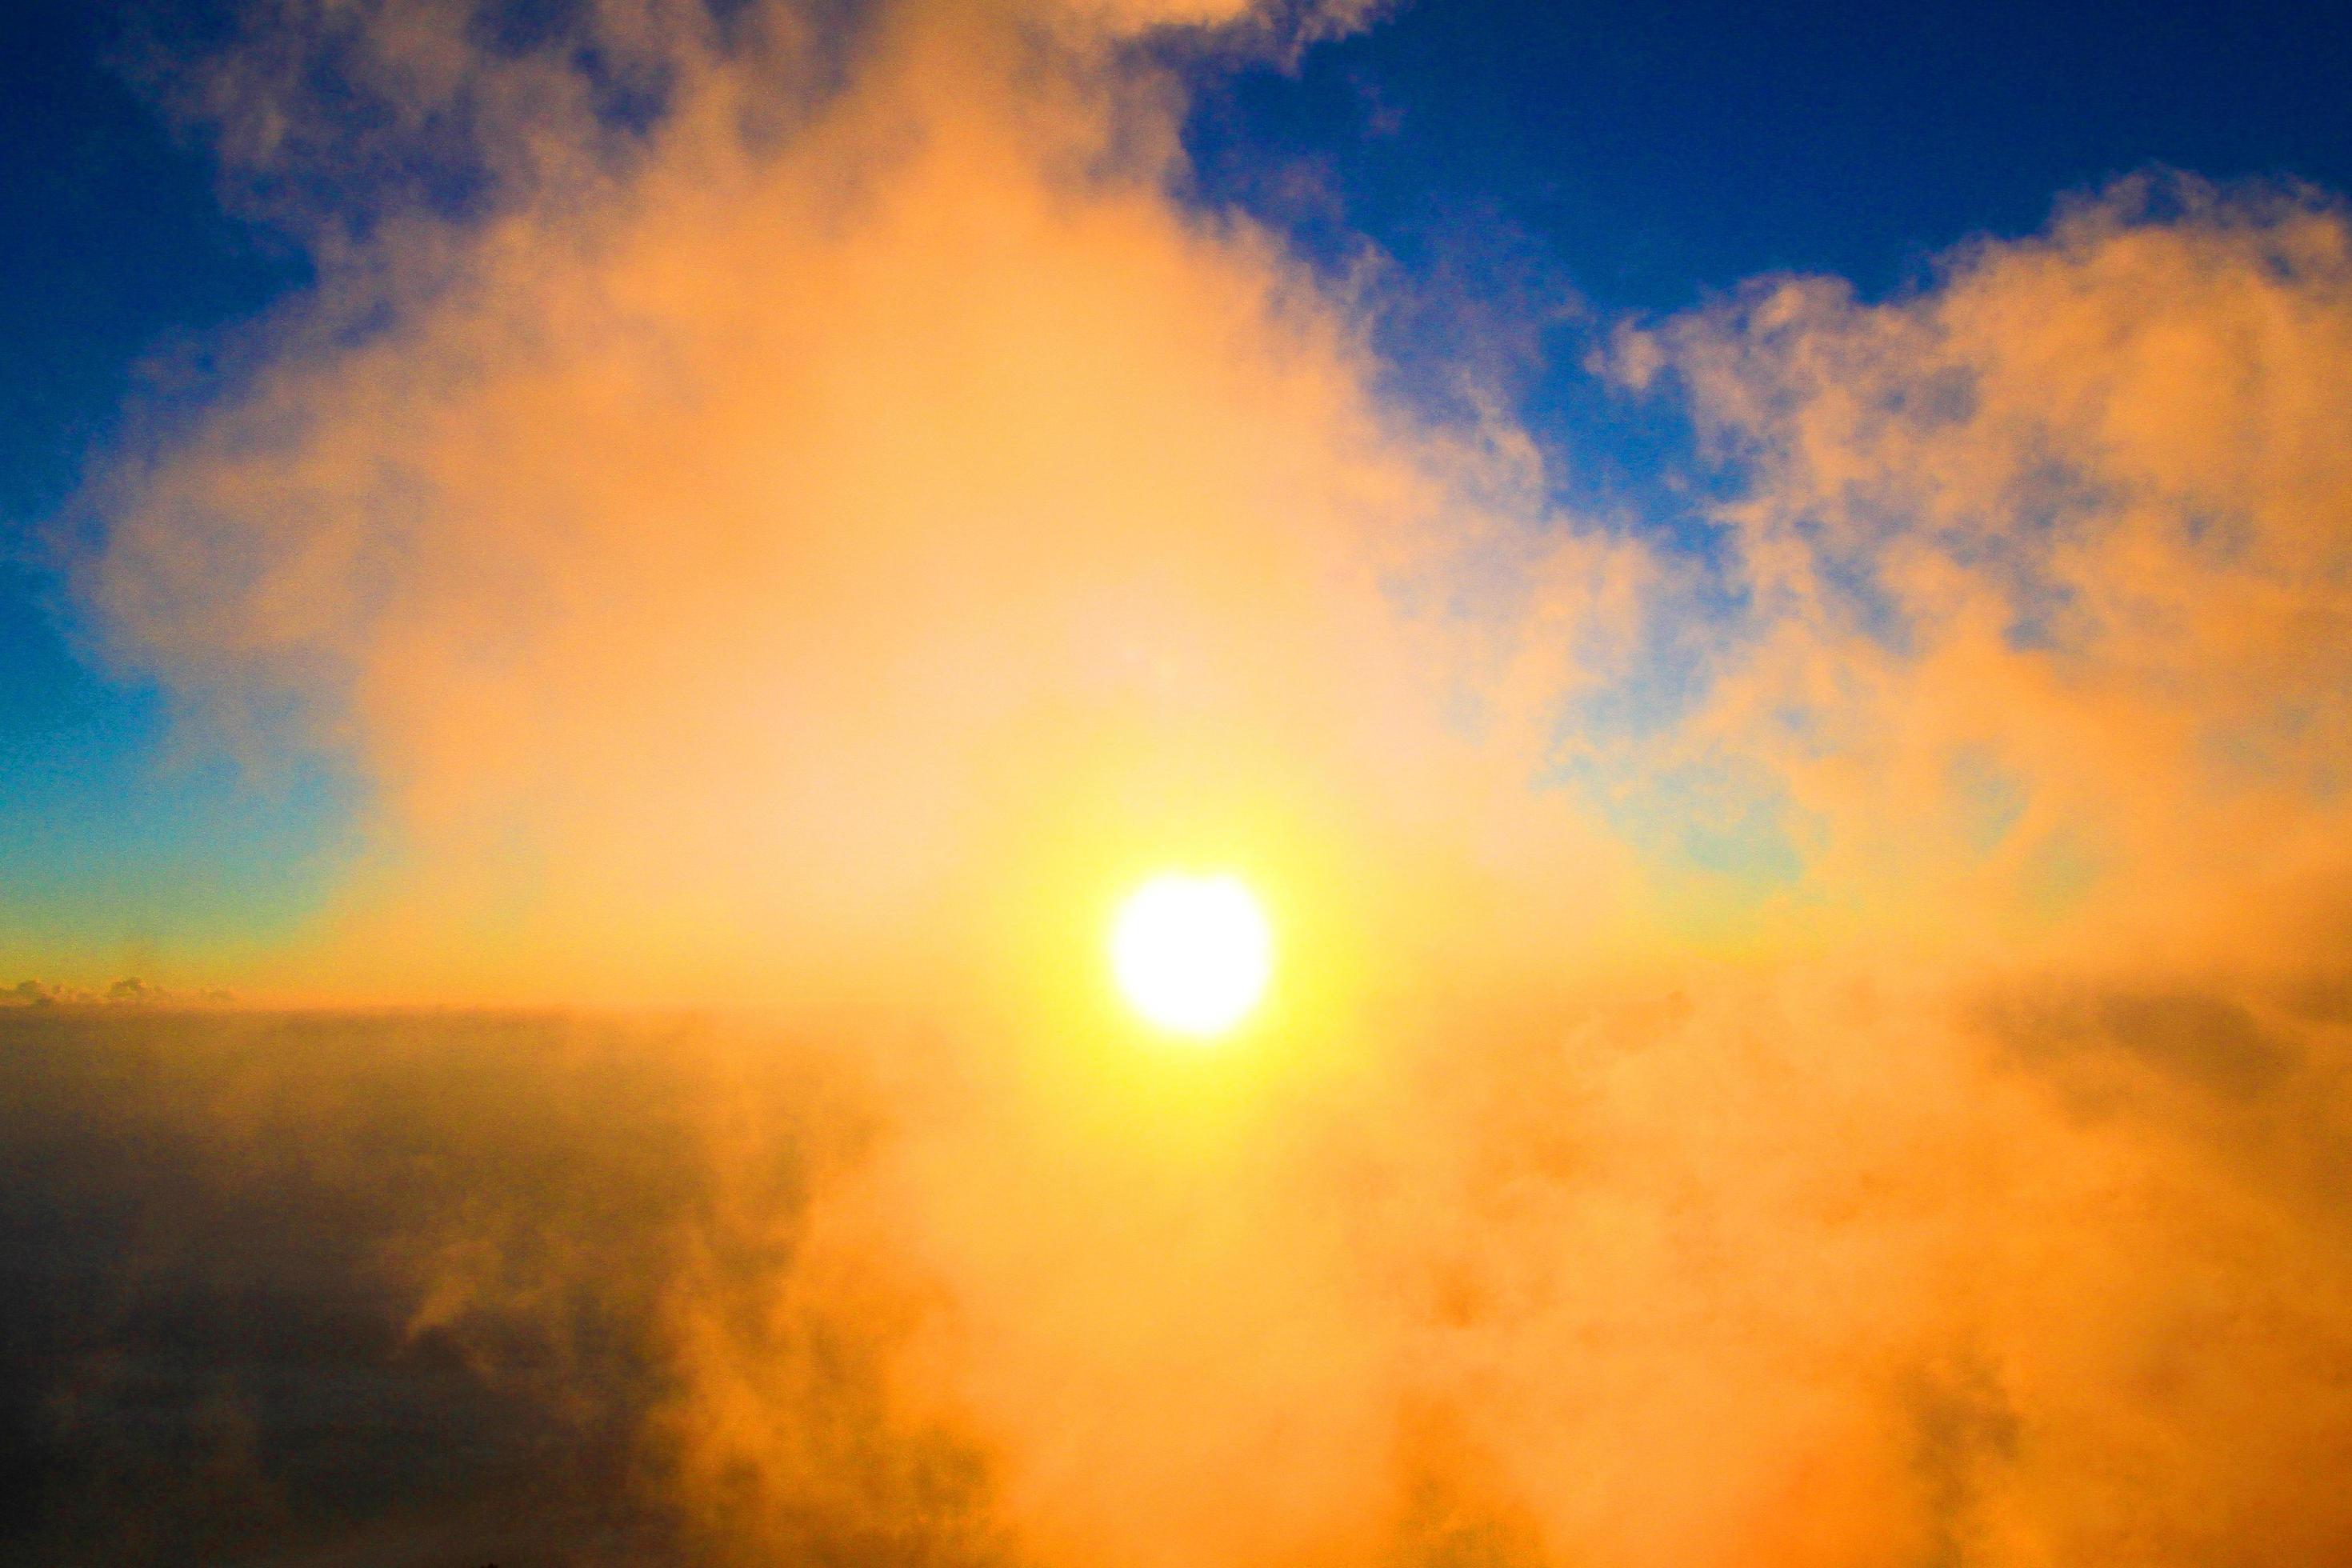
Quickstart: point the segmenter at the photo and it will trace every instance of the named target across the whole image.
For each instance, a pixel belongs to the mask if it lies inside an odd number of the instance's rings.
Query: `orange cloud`
[[[763,1185],[790,1128],[767,1035],[709,1039],[708,1196],[664,1307],[680,1386],[662,1428],[675,1483],[740,1561],[836,1538],[1105,1568],[1403,1559],[1616,1563],[2210,1561],[2259,1536],[2316,1562],[2352,1539],[2344,1506],[2281,1480],[2352,1432],[2339,1226],[2326,1208],[2341,1151],[2345,496],[2352,327],[2342,215],[2296,197],[2112,192],[2031,240],[1975,246],[1920,294],[1874,306],[1823,280],[1772,279],[1729,305],[1625,334],[1620,373],[1673,379],[1746,477],[1724,572],[1552,515],[1523,432],[1438,427],[1386,400],[1359,309],[1246,221],[1176,204],[1178,89],[1117,40],[1144,25],[1248,20],[1230,8],[899,4],[837,37],[792,7],[592,6],[598,71],[562,49],[472,43],[439,5],[289,5],[205,89],[260,200],[306,214],[326,272],[318,298],[264,333],[240,384],[107,485],[110,533],[84,579],[126,652],[214,711],[347,748],[382,795],[383,855],[271,979],[329,995],[780,1002],[854,1081],[855,1149],[810,1175],[804,1213]],[[1255,1051],[1177,1063],[1132,1049],[1086,992],[1105,899],[1159,859],[1237,855],[1260,873],[1292,962],[1290,1000]],[[1643,688],[1652,642],[1689,661],[1694,698],[1611,732],[1585,705]],[[1694,819],[1737,850],[1727,917],[1686,900]],[[353,142],[301,87],[319,71],[396,107]],[[483,1247],[440,1250],[431,1320],[462,1323]]]
[[[1120,55],[1073,54],[986,7],[908,6],[877,18],[847,84],[767,102],[811,71],[778,19],[767,59],[670,58],[671,113],[644,144],[587,167],[536,145],[514,209],[465,228],[407,216],[330,285],[238,396],[125,484],[93,589],[131,647],[191,689],[296,702],[358,752],[402,837],[391,886],[356,890],[348,950],[321,971],[356,986],[566,994],[593,974],[624,995],[756,994],[851,963],[918,905],[937,912],[1041,836],[1089,820],[1140,853],[1213,821],[1306,814],[1343,837],[1394,813],[1451,810],[1432,791],[1479,787],[1442,714],[1446,676],[1395,611],[1388,578],[1423,572],[1469,521],[1454,455],[1370,394],[1375,371],[1349,312],[1246,222],[1182,212],[1164,194],[1174,127],[1167,86]],[[449,63],[424,49],[439,100],[511,101],[537,64]]]
[[[1761,757],[1820,827],[1817,869],[1827,887],[1906,905],[1934,888],[1958,888],[1957,920],[2024,913],[2072,948],[2148,957],[2150,942],[2182,962],[2256,960],[2285,942],[2294,959],[2342,917],[2346,719],[2347,419],[2332,389],[2352,360],[2352,279],[2341,211],[2296,194],[2221,195],[2190,183],[2138,183],[2069,207],[2046,237],[1964,249],[1926,293],[1869,307],[1825,279],[1772,279],[1732,303],[1624,339],[1621,365],[1637,380],[1671,366],[1718,441],[1753,468],[1749,495],[1726,516],[1754,617],[1705,708],[1675,742]],[[1994,921],[1997,942],[2025,934]]]

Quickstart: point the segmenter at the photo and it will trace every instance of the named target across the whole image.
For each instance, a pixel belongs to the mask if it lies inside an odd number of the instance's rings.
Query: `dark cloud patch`
[[[647,1438],[677,1393],[667,1291],[714,1238],[700,1112],[710,1056],[656,1028],[457,1015],[265,1018],[58,1008],[9,1015],[0,1031],[0,1563],[585,1563],[697,1561],[700,1549],[661,1487],[662,1454]],[[804,1174],[785,1137],[765,1168],[738,1168],[771,1219],[790,1221]],[[724,1254],[719,1267],[771,1279],[791,1258]],[[781,1092],[764,1109],[786,1128],[810,1097]]]
[[[2303,1066],[2303,1053],[2292,1040],[2263,1026],[2245,1005],[2227,997],[2185,993],[2081,994],[2048,999],[2003,1012],[1999,1026],[2004,1037],[2024,1058],[2080,1066],[2104,1050],[2116,1053],[2137,1068],[2221,1101],[2245,1106],[2274,1095]]]
[[[2347,1081],[2342,1028],[2327,1016],[2331,992],[2324,982],[2266,987],[2250,983],[2237,995],[2221,992],[2106,990],[2086,984],[2046,987],[1988,1005],[1979,1015],[2008,1059],[2033,1073],[2075,1117],[2179,1142],[2221,1169],[2234,1171],[2269,1203],[2335,1234],[2344,1229],[2345,1200],[2352,1194],[2352,1081]]]
[[[1921,1370],[1912,1387],[1916,1436],[1916,1464],[1927,1498],[1928,1545],[1920,1568],[1963,1568],[1983,1561],[1979,1511],[1984,1494],[2003,1482],[2002,1471],[2016,1458],[2021,1438],[2021,1421],[1995,1369],[1978,1358],[1961,1358],[1949,1366]]]
[[[2352,973],[2332,973],[2307,977],[2287,989],[2286,1005],[2296,1016],[2318,1024],[2340,1027],[2352,1025]]]
[[[2127,995],[2106,998],[2100,1010],[2100,1021],[2107,1036],[2152,1067],[2187,1079],[2221,1097],[2252,1102],[2277,1089],[2301,1065],[2301,1055],[2291,1043],[2264,1030],[2244,1006],[2224,999],[2191,994]]]

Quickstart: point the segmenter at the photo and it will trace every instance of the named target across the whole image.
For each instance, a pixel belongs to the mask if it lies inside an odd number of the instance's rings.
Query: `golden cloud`
[[[2130,186],[2075,205],[2042,237],[1970,247],[1928,289],[1874,305],[1822,279],[1781,279],[1621,339],[1624,379],[1677,386],[1745,480],[1719,567],[1552,513],[1524,431],[1441,426],[1385,397],[1362,307],[1244,219],[1178,203],[1180,92],[1114,36],[1231,8],[1089,8],[1077,34],[1012,6],[887,5],[838,35],[791,7],[591,6],[600,58],[474,37],[443,5],[286,6],[203,89],[263,200],[310,215],[325,276],[315,300],[264,331],[242,382],[107,482],[108,538],[84,579],[127,654],[221,716],[292,711],[380,791],[385,852],[274,978],[324,994],[777,1002],[856,1079],[857,1142],[788,1215],[758,1178],[793,1128],[766,1035],[710,1042],[709,1201],[666,1308],[680,1390],[661,1427],[673,1480],[740,1561],[798,1552],[825,1520],[873,1552],[1113,1567],[1328,1562],[1856,1564],[2210,1561],[2263,1539],[2292,1562],[2342,1553],[2352,1512],[2295,1477],[2352,1433],[2341,1223],[2345,690],[2352,300],[2341,211],[2305,196]],[[1119,1048],[1071,976],[1123,876],[1204,853],[1250,858],[1306,978],[1265,1050],[1187,1068]],[[1734,840],[1734,942],[1691,913],[1691,819]],[[1689,681],[1633,726],[1585,721],[1663,644]],[[462,1323],[499,1247],[434,1251],[433,1322]],[[306,93],[319,73],[399,107],[355,142]]]
[[[1955,921],[2012,911],[2110,953],[2252,962],[2287,942],[2290,961],[2331,940],[2343,916],[2347,607],[2347,413],[2329,391],[2352,358],[2352,279],[2341,210],[2299,193],[2221,194],[2192,183],[2137,181],[2069,207],[2046,237],[1968,247],[1918,296],[1867,306],[1826,279],[1769,280],[1727,304],[1622,340],[1620,365],[1636,381],[1672,367],[1715,437],[1752,470],[1748,497],[1725,517],[1753,621],[1680,743],[1762,757],[1820,830],[1824,878],[1911,905],[1927,888],[1958,883]],[[1996,943],[2023,934],[1995,920]]]

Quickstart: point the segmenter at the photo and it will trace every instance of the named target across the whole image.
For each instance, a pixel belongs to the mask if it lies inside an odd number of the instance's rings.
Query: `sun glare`
[[[1114,973],[1122,994],[1145,1020],[1165,1032],[1202,1040],[1224,1035],[1240,1023],[1258,1002],[1271,976],[1273,942],[1270,927],[1257,900],[1235,876],[1168,873],[1149,879],[1127,899],[1118,912],[1110,944]]]

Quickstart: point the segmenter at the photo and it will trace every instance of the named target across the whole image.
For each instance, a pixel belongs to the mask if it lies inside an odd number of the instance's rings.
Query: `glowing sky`
[[[811,1519],[925,1549],[827,1559],[1155,1568],[1322,1564],[2318,1563],[2352,1555],[2352,1505],[2309,1477],[2352,1452],[2352,236],[2340,30],[2298,10],[1671,10],[1604,25],[1550,7],[1299,0],[258,1],[124,16],[120,37],[34,6],[10,141],[10,509],[0,788],[0,962],[85,987],[123,973],[283,1002],[685,1006],[590,1052],[564,1017],[474,1093],[659,1120],[677,1138],[648,1261],[529,1244],[532,1183],[425,1215],[395,1270],[412,1325],[456,1331],[643,1284],[669,1401],[641,1436],[666,1500],[712,1520],[717,1562],[793,1561]],[[1263,912],[1279,969],[1229,1050],[1145,1050],[1103,963],[1119,898],[1188,868],[1236,876]],[[361,1079],[456,1015],[394,1014],[277,1070],[235,1054],[269,1018],[205,1020],[254,1089],[159,1097],[193,1126],[303,1151],[290,1082],[345,1116]]]
[[[1294,248],[1283,284],[1327,291],[1313,308],[1385,363],[1359,369],[1381,411],[1510,449],[1511,525],[1641,541],[1650,573],[1700,572],[1603,679],[1556,682],[1564,744],[1527,769],[1537,785],[1579,792],[1642,851],[1744,880],[1792,880],[1816,862],[1770,783],[1727,781],[1749,763],[1720,756],[1624,773],[1622,734],[1670,722],[1716,679],[1723,647],[1753,634],[1752,585],[1724,566],[1724,511],[1763,477],[1746,440],[1692,441],[1728,411],[1683,380],[1636,396],[1610,345],[1633,321],[1691,336],[1701,302],[1783,269],[1851,279],[1868,297],[1933,285],[1935,258],[1981,232],[2029,236],[2052,209],[2142,168],[2351,184],[2337,80],[2346,43],[2318,8],[1893,8],[1813,20],[1669,7],[1614,20],[1519,5],[1429,5],[1357,28],[1316,23],[1320,41],[1202,46],[1180,31],[1139,45],[1177,74],[1153,86],[1148,133],[1182,140],[1135,171],[1181,224],[1256,223],[1235,241]],[[401,780],[337,712],[261,740],[191,709],[190,670],[129,647],[88,566],[131,455],[242,398],[255,359],[294,359],[302,335],[383,305],[307,296],[333,224],[379,222],[420,201],[448,216],[488,210],[504,124],[470,99],[454,115],[420,103],[410,139],[362,142],[326,123],[267,154],[207,109],[202,52],[223,42],[221,13],[35,5],[11,8],[7,151],[6,422],[0,492],[14,559],[0,590],[7,698],[0,721],[0,954],[27,973],[93,983],[133,967],[195,984],[255,976],[256,961],[332,922],[350,887],[414,852]],[[604,61],[593,116],[641,134],[660,92]],[[505,50],[553,47],[564,10],[520,6],[477,37]],[[1981,823],[2000,817],[2015,786],[1982,749],[1954,763],[1973,777]],[[1076,315],[1029,328],[1069,334],[1073,361],[1113,351]],[[919,333],[952,334],[958,306],[947,296]],[[2090,851],[2045,848],[2056,886]],[[422,77],[379,86],[393,98],[446,89]]]

